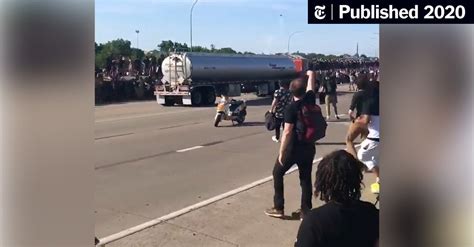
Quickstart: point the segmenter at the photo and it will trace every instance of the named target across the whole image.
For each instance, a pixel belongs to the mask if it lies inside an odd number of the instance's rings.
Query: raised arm
[[[307,87],[306,91],[314,91],[315,87],[316,73],[316,72],[309,70],[306,73],[307,77],[308,75],[308,80]]]

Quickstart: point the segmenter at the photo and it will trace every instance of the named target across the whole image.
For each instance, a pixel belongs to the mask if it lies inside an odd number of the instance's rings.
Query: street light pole
[[[137,47],[135,48],[139,49],[139,32],[141,31],[137,30],[135,31],[137,34]]]
[[[374,46],[374,51],[375,57],[378,57],[377,52],[377,51],[379,47],[379,45],[378,45],[380,41],[379,40],[379,33],[377,32],[378,33],[374,33],[372,34],[378,37],[376,38],[375,37],[371,39],[375,39],[377,40],[377,45]]]
[[[192,34],[193,22],[192,23],[193,19],[193,11],[194,7],[198,1],[199,0],[195,0],[192,5],[190,12],[190,50],[192,53],[192,48],[193,44],[192,42],[193,38]]]
[[[290,45],[291,39],[293,36],[294,35],[298,33],[302,33],[304,31],[298,31],[291,33],[289,36],[288,41],[287,54],[290,55]]]

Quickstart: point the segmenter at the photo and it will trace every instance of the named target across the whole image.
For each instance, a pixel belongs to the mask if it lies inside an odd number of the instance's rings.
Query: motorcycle
[[[219,123],[224,120],[230,120],[234,125],[234,121],[238,123],[238,124],[242,124],[245,120],[245,118],[247,114],[246,110],[247,106],[245,101],[237,100],[232,99],[230,102],[222,101],[218,103],[216,113],[214,124],[215,127],[218,127]]]

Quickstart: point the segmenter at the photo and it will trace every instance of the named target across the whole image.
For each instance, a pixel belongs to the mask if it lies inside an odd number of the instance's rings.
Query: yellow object
[[[225,109],[225,104],[223,103],[219,103],[217,107],[217,111],[219,112],[223,112]]]
[[[380,184],[376,182],[376,183],[371,184],[371,192],[374,194],[379,194],[380,188]]]

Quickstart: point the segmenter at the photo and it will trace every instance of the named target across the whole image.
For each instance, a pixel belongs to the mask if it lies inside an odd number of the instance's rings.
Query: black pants
[[[312,181],[311,177],[313,160],[315,155],[315,148],[312,144],[308,146],[295,146],[289,156],[283,161],[283,165],[279,163],[278,158],[275,164],[273,171],[274,185],[275,194],[274,195],[274,207],[279,210],[284,210],[284,174],[296,163],[299,170],[300,185],[302,190],[301,201],[301,210],[304,212],[308,212],[312,207]]]
[[[280,140],[280,128],[284,129],[284,119],[282,118],[275,118],[275,135],[277,140]]]

